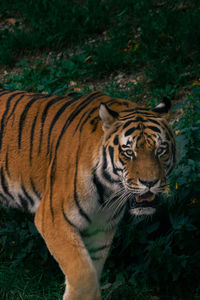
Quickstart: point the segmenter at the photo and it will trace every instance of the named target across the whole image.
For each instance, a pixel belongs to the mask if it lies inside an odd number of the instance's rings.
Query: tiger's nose
[[[158,183],[159,179],[158,179],[151,181],[144,181],[140,179],[139,178],[139,182],[144,185],[148,187],[149,188],[151,188],[152,187]]]

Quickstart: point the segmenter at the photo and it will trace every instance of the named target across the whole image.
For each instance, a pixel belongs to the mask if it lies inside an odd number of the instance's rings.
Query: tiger
[[[167,185],[166,180],[176,164],[176,146],[173,132],[168,122],[170,113],[171,102],[166,99],[152,109],[137,104],[129,100],[111,97],[98,92],[92,92],[86,95],[75,94],[63,95],[42,94],[13,90],[0,89],[0,199],[1,205],[30,212],[34,217],[36,227],[43,238],[50,252],[57,262],[65,277],[65,288],[63,300],[101,300],[101,295],[99,281],[118,224],[127,210],[134,216],[151,215],[155,212],[159,201],[158,195],[164,191]]]

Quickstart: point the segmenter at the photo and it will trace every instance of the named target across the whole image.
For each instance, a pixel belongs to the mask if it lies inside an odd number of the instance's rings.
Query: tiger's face
[[[106,108],[110,116],[103,122],[106,147],[108,150],[108,160],[112,166],[110,166],[118,176],[128,200],[131,213],[137,215],[150,214],[154,213],[157,202],[157,195],[165,190],[167,177],[171,172],[175,165],[176,155],[176,149],[173,134],[165,118],[159,113],[141,108],[137,108],[128,112],[121,112],[118,116],[109,109]]]

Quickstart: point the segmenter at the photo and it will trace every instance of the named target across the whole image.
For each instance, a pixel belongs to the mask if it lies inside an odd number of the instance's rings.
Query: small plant
[[[22,72],[20,74],[12,76],[7,76],[6,81],[3,86],[8,89],[19,89],[29,91],[41,92],[59,94],[64,94],[69,92],[69,85],[70,81],[74,79],[78,79],[86,73],[86,70],[81,68],[81,65],[84,66],[85,56],[82,54],[78,55],[74,55],[72,59],[66,57],[65,59],[61,58],[58,59],[53,55],[49,57],[43,56],[43,59],[37,60],[32,64],[25,59],[18,63],[18,67],[22,68]],[[49,58],[50,62],[46,62]]]

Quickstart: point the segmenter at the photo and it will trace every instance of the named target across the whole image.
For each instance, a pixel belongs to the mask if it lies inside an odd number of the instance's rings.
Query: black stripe
[[[31,98],[31,99],[26,105],[20,117],[19,123],[19,127],[18,144],[18,148],[21,149],[21,141],[23,128],[26,117],[28,113],[28,112],[33,104],[37,101],[39,100],[41,101],[43,95],[39,94],[40,95],[36,94]]]
[[[19,93],[15,93],[10,96],[6,101],[6,107],[1,119],[1,123],[0,138],[0,150],[2,146],[2,141],[4,129],[4,123],[10,107],[11,101],[15,96],[20,95],[24,92],[17,92]]]
[[[59,120],[60,116],[65,112],[66,108],[72,104],[80,98],[73,98],[72,100],[68,100],[57,112],[51,123],[48,134],[48,138],[47,153],[49,153],[50,141],[51,133],[53,129],[53,128],[58,120]]]
[[[4,202],[3,204],[5,207],[5,204],[6,203],[7,206],[9,202],[8,199],[4,196],[6,195],[4,195],[0,192],[1,203],[2,201],[6,202],[5,203]]]
[[[129,106],[131,103],[132,102],[128,100],[122,101],[121,99],[119,100],[116,98],[109,98],[111,99],[107,101],[106,104],[106,105],[110,104],[112,105],[116,105],[116,104],[120,106],[124,106],[129,107]]]
[[[38,114],[38,112],[35,117],[31,128],[30,141],[30,149],[29,158],[31,164],[32,162],[32,155],[33,151],[34,135],[35,127]]]
[[[38,152],[39,154],[41,151],[42,140],[43,136],[44,124],[47,117],[48,110],[49,110],[51,106],[58,102],[58,101],[66,99],[62,96],[56,96],[56,97],[50,100],[45,107],[42,114],[41,121],[40,139],[40,140]]]
[[[147,122],[156,124],[156,125],[160,126],[160,123],[158,121],[154,120],[151,118],[144,119],[140,117],[136,117],[135,119],[131,120],[128,121],[124,124],[123,129],[127,127],[132,123],[137,122],[147,123]]]
[[[41,123],[42,127],[41,125],[40,138],[39,149],[38,153],[42,152],[41,151],[42,140],[43,134],[44,125],[47,115],[48,111],[52,105],[61,100],[66,100],[66,98],[62,96],[58,96],[60,97],[57,97],[48,102],[43,112],[41,120]],[[74,103],[77,100],[81,98],[81,96],[79,96],[74,98],[73,99]]]
[[[9,167],[8,156],[9,149],[7,148],[6,156],[5,167],[6,172],[9,177],[10,177]]]
[[[142,133],[146,136],[148,136],[146,137],[153,141],[154,145],[155,144],[155,140],[154,142],[153,138],[156,138],[157,135],[153,133],[149,134],[148,134],[145,132]]]
[[[150,118],[146,119],[148,120],[144,120],[144,122],[148,122],[153,123],[159,126],[160,126],[160,123],[157,121]]]
[[[173,141],[174,139],[174,137],[169,127],[163,122],[162,124],[165,130],[167,130],[165,132],[166,136],[168,132],[169,136],[167,137],[169,140],[170,141],[169,135]]]
[[[108,174],[107,170],[106,172],[107,166],[107,158],[106,149],[107,148],[103,147],[103,162],[102,171],[102,175],[105,179],[111,183],[119,183],[119,181],[117,180],[113,180],[115,179],[111,178],[110,174]]]
[[[97,93],[90,94],[85,100],[81,102],[79,106],[75,109],[67,120],[62,128],[61,132],[58,138],[56,145],[56,152],[54,158],[54,164],[56,161],[57,151],[60,144],[62,138],[67,128],[78,114],[82,111],[82,109],[86,107],[97,95],[101,95],[101,93],[99,92],[95,92]],[[74,100],[77,100],[81,98],[81,95],[80,97],[74,98]]]
[[[99,121],[99,116],[98,116],[94,118],[90,121],[91,126],[92,125],[93,126],[92,133],[96,131]]]
[[[129,115],[130,113],[130,115],[136,112],[136,110],[137,112],[139,107],[135,107],[137,108],[131,108],[124,110],[123,109],[123,113],[128,113],[125,117]]]
[[[28,211],[28,203],[26,199],[25,199],[19,194],[18,196],[20,200],[21,204],[22,208],[23,206],[24,211]]]
[[[87,230],[88,229],[83,229],[85,230],[80,231],[81,235],[84,239],[87,239],[94,236],[100,234],[98,233],[102,233],[107,232],[106,228],[105,230],[101,229],[96,229],[93,231],[92,232]]]
[[[118,150],[121,155],[123,155],[123,156],[126,160],[130,158],[126,158],[128,157],[124,154],[124,151],[123,151],[121,146],[119,144]],[[120,156],[119,155],[119,160],[124,167],[125,164],[123,160],[122,160]],[[123,146],[124,146],[124,145],[123,144]]]
[[[103,147],[103,167],[101,167],[105,170],[107,167],[107,162],[106,149],[107,148]]]
[[[114,145],[118,145],[119,143],[119,137],[120,136],[116,135],[113,141]]]
[[[149,141],[151,140],[155,146],[155,141],[154,141],[151,139],[146,139],[146,141],[151,147],[152,143]]]
[[[117,175],[118,175],[118,172],[116,171],[121,171],[121,169],[117,169],[114,164],[114,148],[111,146],[109,146],[109,153],[113,169],[113,173]]]
[[[170,138],[169,135],[167,131],[165,131],[165,134],[166,140],[170,142]]]
[[[134,115],[130,118],[132,119],[128,121],[123,125],[123,129],[124,129],[130,125],[131,123],[144,122],[146,121],[142,118],[140,117],[133,118],[136,116]]]
[[[93,173],[93,182],[96,187],[96,188],[98,195],[98,201],[100,205],[103,205],[105,200],[104,199],[104,193],[105,195],[104,187],[100,181],[99,180],[94,170]]]
[[[3,169],[1,166],[0,172],[1,180],[1,184],[3,191],[6,196],[9,196],[13,201],[14,199],[13,195],[9,192],[8,185],[6,181],[6,179],[4,175]]]
[[[126,149],[128,148],[129,150],[130,146],[128,144],[126,145],[122,145],[121,148]]]
[[[53,154],[53,152],[52,147],[53,149],[52,144],[50,148],[49,159],[49,166],[52,160]],[[53,159],[56,160],[56,158]]]
[[[92,249],[89,248],[88,250],[90,254],[95,253],[100,251],[105,250],[105,249],[110,247],[110,245],[102,245],[104,246],[100,246],[96,248],[90,248]]]
[[[97,261],[103,258],[101,257],[97,257],[91,256],[91,258],[93,261]]]
[[[125,164],[123,160],[122,162],[122,160],[119,156],[119,160],[120,162],[124,167]]]
[[[138,127],[133,127],[127,130],[124,135],[127,136],[131,135],[135,130],[140,130],[140,126],[136,126]]]
[[[114,150],[112,146],[110,146],[108,147],[109,153],[113,167],[114,167]]]
[[[109,182],[112,183],[120,183],[120,181],[118,180],[114,180],[110,175],[110,174],[103,169],[102,171],[102,175],[104,178],[105,179]]]
[[[81,103],[72,113],[69,117],[64,125],[60,134],[57,141],[56,146],[56,152],[60,144],[62,137],[64,134],[66,130],[71,123],[78,114],[93,100],[97,95],[101,95],[101,93],[97,92],[89,96],[83,101]]]
[[[29,201],[32,206],[34,205],[34,201],[30,195],[28,193],[23,184],[22,186],[22,190],[27,200],[29,200]]]
[[[80,118],[78,124],[77,123],[75,130],[74,128],[73,136],[75,134],[79,127],[86,114],[89,112],[88,111],[84,112],[84,113]],[[86,123],[90,116],[90,111],[88,115],[86,118],[83,122],[81,126],[80,131],[81,133],[84,124]]]
[[[49,190],[50,194],[49,196],[50,200],[50,210],[52,218],[53,223],[54,221],[54,214],[52,202],[53,200],[53,184],[55,179],[55,175],[56,165],[55,166],[56,160],[54,160],[52,164],[50,176],[50,192]]]
[[[88,223],[91,223],[91,220],[84,210],[82,208],[80,205],[78,197],[77,186],[77,180],[78,164],[78,157],[79,147],[77,152],[76,159],[75,167],[74,184],[74,200],[76,204],[76,205],[78,208],[80,215],[86,219]]]
[[[5,95],[11,93],[18,90],[15,89],[11,90],[7,90],[3,89],[0,93],[0,97],[4,96]]]
[[[37,198],[41,199],[41,195],[40,194],[37,190],[32,178],[30,178],[31,187],[34,193],[37,197]]]
[[[132,122],[133,124],[133,120],[131,120],[127,121],[123,126],[123,130],[124,129],[130,125]]]
[[[137,113],[141,113],[143,115],[148,116],[154,118],[155,118],[155,114],[152,114],[154,113],[150,110],[148,109],[144,110],[141,109],[137,110]]]
[[[152,126],[147,126],[146,128],[150,129],[155,132],[160,133],[161,133],[161,131],[158,127]]]
[[[137,136],[136,144],[136,148],[139,148],[139,146],[137,145],[143,136],[143,132],[142,134],[141,132],[139,136]]]
[[[91,110],[89,112],[87,116],[84,121],[83,121],[81,125],[80,124],[82,120],[86,114],[87,113],[86,111],[80,119],[74,131],[74,135],[80,125],[80,132],[82,131],[83,127],[88,121],[91,117],[94,112],[98,109],[100,108],[98,107],[96,107]],[[99,117],[94,118],[97,120],[97,124],[99,120]],[[92,124],[93,126],[93,122],[94,120],[95,119],[91,120],[90,124]],[[91,132],[94,132],[95,131],[93,127],[93,131]],[[96,126],[98,125],[96,124],[95,124]]]
[[[7,118],[6,123],[7,125],[7,123],[11,117],[14,113],[17,106],[20,101],[25,95],[24,94],[20,96],[16,101],[14,105],[12,110]]]
[[[135,112],[139,112],[143,113],[144,112],[151,112],[149,108],[145,108],[138,106],[137,107],[128,109],[127,110],[123,110],[123,112],[131,113]]]
[[[136,110],[131,113],[126,115],[127,116],[121,117],[120,116],[120,121],[130,120],[130,118],[134,118],[136,114],[141,114],[141,115],[146,117],[153,118],[156,116],[149,111],[150,112],[139,111],[141,110]]]
[[[76,225],[71,222],[67,216],[64,210],[63,203],[62,205],[62,213],[64,217],[64,218],[70,226],[74,227],[78,232],[79,230]]]

